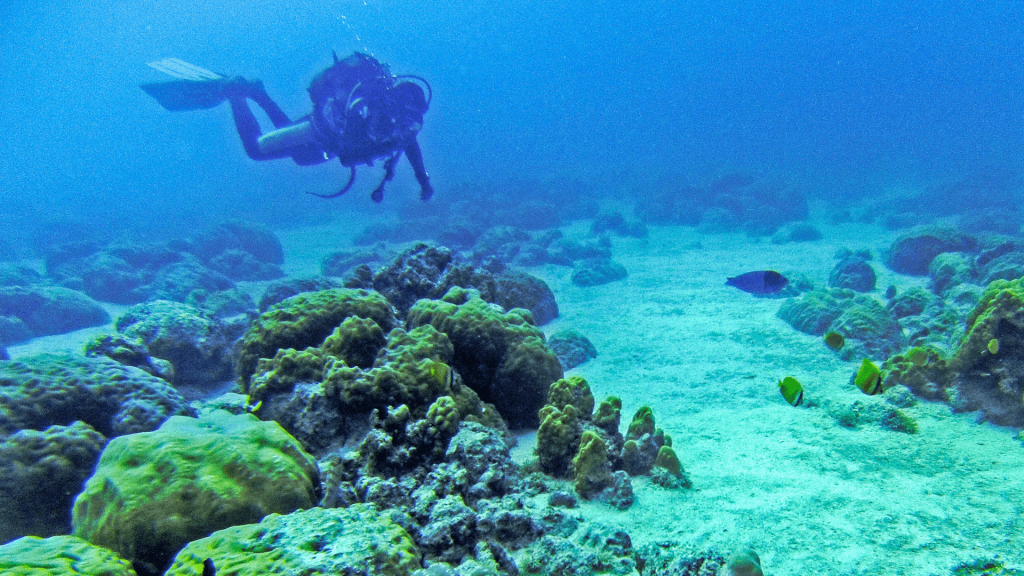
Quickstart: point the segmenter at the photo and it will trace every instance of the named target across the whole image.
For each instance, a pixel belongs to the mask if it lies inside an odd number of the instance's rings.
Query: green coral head
[[[639,439],[645,434],[653,435],[655,431],[655,422],[652,410],[647,406],[642,406],[635,414],[628,428],[626,438]]]
[[[678,478],[683,478],[683,473],[682,466],[675,452],[671,447],[665,445],[659,448],[654,465],[665,469]]]

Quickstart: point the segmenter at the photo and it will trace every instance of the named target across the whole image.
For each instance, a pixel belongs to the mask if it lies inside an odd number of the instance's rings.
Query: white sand
[[[893,234],[859,225],[829,229],[824,241],[777,246],[736,235],[698,235],[692,228],[654,227],[648,240],[620,239],[614,241],[613,257],[630,271],[627,280],[587,289],[571,285],[569,268],[550,267],[530,271],[545,278],[556,294],[562,316],[543,328],[548,334],[560,328],[575,328],[595,344],[599,357],[569,372],[586,377],[598,400],[613,394],[623,399],[623,430],[638,406],[651,405],[657,425],[669,433],[695,488],[672,492],[635,478],[636,504],[623,513],[599,504],[585,504],[584,515],[623,525],[637,542],[671,540],[728,551],[748,544],[758,552],[767,575],[946,574],[958,562],[999,553],[1005,560],[1024,561],[1024,452],[1012,429],[976,424],[974,415],[953,415],[945,404],[923,402],[904,411],[920,423],[918,435],[892,432],[871,424],[852,429],[841,427],[821,408],[792,408],[776,389],[777,380],[791,374],[803,382],[808,400],[840,402],[871,401],[848,382],[858,364],[841,362],[818,338],[799,333],[774,315],[782,301],[756,298],[724,285],[725,277],[764,268],[804,272],[820,285],[826,281],[837,248],[871,249],[881,291],[892,282],[903,288],[922,281],[893,275],[878,261]],[[699,240],[703,248],[687,248]]]
[[[920,432],[913,436],[867,424],[854,429],[841,427],[820,407],[792,408],[779,395],[775,383],[786,374],[799,378],[811,403],[871,401],[848,383],[856,364],[842,362],[817,338],[798,333],[774,315],[782,301],[756,298],[724,285],[725,277],[764,268],[803,272],[823,285],[839,247],[871,249],[881,291],[892,282],[902,289],[922,280],[893,275],[877,260],[895,235],[863,226],[822,227],[828,235],[824,241],[778,246],[736,235],[699,235],[691,228],[653,227],[649,239],[614,238],[614,258],[629,269],[627,280],[585,289],[571,284],[569,267],[545,266],[528,270],[546,280],[555,293],[562,316],[543,328],[547,334],[564,327],[582,331],[598,348],[599,357],[568,373],[585,376],[599,401],[611,394],[623,399],[623,430],[638,407],[651,405],[658,425],[670,434],[695,488],[672,492],[635,478],[636,504],[621,512],[602,504],[583,503],[583,515],[623,526],[637,543],[670,540],[726,552],[749,544],[759,553],[767,575],[943,575],[961,561],[1000,554],[1007,564],[1024,560],[1024,450],[1011,429],[976,424],[974,415],[953,415],[945,404],[921,402],[905,411],[918,421]],[[282,231],[288,274],[317,274],[321,258],[332,251],[350,247],[349,239],[366,225],[362,215],[328,227]],[[13,356],[54,348],[80,349],[84,331],[9,348]],[[525,434],[516,454],[528,457],[532,435]],[[581,234],[585,225],[565,229],[570,234]]]

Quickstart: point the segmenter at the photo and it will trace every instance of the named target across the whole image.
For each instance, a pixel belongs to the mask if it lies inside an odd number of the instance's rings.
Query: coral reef
[[[169,361],[150,356],[148,349],[141,338],[131,338],[119,333],[112,334],[102,334],[93,338],[84,345],[84,352],[87,357],[93,357],[104,356],[125,365],[135,367],[169,382],[173,382],[174,370],[173,366]]]
[[[249,294],[235,288],[212,292],[200,289],[190,292],[184,303],[200,309],[207,315],[214,318],[226,318],[238,315],[250,316],[256,314],[256,305]]]
[[[777,312],[777,316],[791,325],[794,329],[811,335],[820,336],[826,333],[833,321],[843,313],[843,305],[841,300],[851,297],[853,293],[831,290],[815,289],[797,298],[791,298],[784,301]]]
[[[451,288],[442,300],[421,300],[408,312],[407,327],[411,329],[428,324],[448,336],[455,350],[451,364],[461,375],[466,385],[475,391],[484,402],[492,403],[511,427],[535,426],[539,423],[537,411],[543,404],[549,385],[562,377],[563,373],[557,358],[545,344],[543,334],[536,326],[529,312],[520,308],[504,312],[486,303],[476,294],[461,288]]]
[[[251,415],[237,415],[216,411],[199,419],[172,417],[156,431],[113,438],[104,449],[95,470],[76,499],[73,510],[74,535],[117,552],[152,573],[163,569],[185,544],[223,528],[257,522],[269,513],[288,513],[313,506],[318,500],[318,474],[316,463],[295,440],[274,423],[261,422]]]
[[[84,423],[77,421],[68,426],[52,426],[43,431],[22,430],[0,441],[0,544],[24,535],[47,536],[70,533],[71,528],[71,508],[73,496],[80,491],[85,480],[90,475],[105,441],[103,436]]]
[[[7,576],[137,576],[131,564],[104,547],[95,546],[79,538],[71,536],[57,536],[45,539],[32,536],[27,536],[0,547],[0,572]]]
[[[399,525],[372,505],[354,504],[348,507],[331,509],[315,508],[285,515],[271,514],[258,523],[227,528],[190,543],[178,553],[166,576],[193,576],[203,572],[203,562],[209,557],[219,569],[230,567],[231,573],[237,576],[260,576],[271,574],[366,574],[386,576],[406,576],[419,567],[419,552],[408,533]]]
[[[504,424],[494,408],[484,404],[469,387],[462,385],[461,377],[454,377],[450,383],[432,374],[431,370],[452,361],[453,347],[447,336],[427,324],[409,332],[396,327],[385,339],[383,331],[371,320],[353,316],[348,318],[317,348],[278,350],[273,359],[261,359],[253,376],[249,399],[262,419],[275,420],[313,452],[320,454],[360,438],[367,432],[367,423],[373,410],[385,411],[403,404],[417,418],[422,418],[439,398],[448,397],[460,417],[504,429]]]
[[[303,278],[291,278],[271,283],[265,290],[258,303],[258,309],[260,313],[266,312],[270,307],[298,294],[306,292],[316,292],[344,287],[341,284],[329,278],[315,276]]]
[[[592,235],[598,235],[610,231],[622,236],[638,238],[646,238],[648,234],[647,226],[641,221],[628,221],[618,212],[602,213],[597,216],[591,226],[590,231]]]

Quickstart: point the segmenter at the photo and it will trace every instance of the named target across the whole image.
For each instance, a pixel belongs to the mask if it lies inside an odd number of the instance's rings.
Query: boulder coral
[[[22,430],[0,441],[0,544],[25,535],[48,536],[69,533],[71,528],[71,508],[74,495],[81,491],[83,483],[91,473],[106,440],[103,436],[82,422],[76,422],[69,426],[52,426],[43,431]]]
[[[105,548],[93,545],[82,539],[71,536],[58,536],[47,538],[27,536],[0,547],[0,573],[8,576],[137,576],[130,562],[120,558],[113,552]]]
[[[165,300],[156,300],[135,305],[128,309],[115,323],[117,330],[128,338],[142,339],[150,355],[170,362],[174,367],[174,385],[200,389],[214,387],[232,379],[234,370],[230,347],[240,332],[215,318],[209,316],[200,309],[186,304]]]
[[[89,358],[69,353],[33,355],[0,364],[0,435],[11,434],[21,429],[42,430],[53,425],[68,425],[79,419],[107,437],[154,430],[172,415],[191,415],[194,411],[186,405],[183,397],[166,382],[143,371],[105,358]]]
[[[538,410],[543,404],[550,384],[564,376],[557,357],[546,345],[543,333],[537,328],[529,311],[521,309],[513,309],[507,312],[482,300],[475,292],[457,287],[449,290],[442,300],[420,300],[410,310],[407,317],[407,329],[429,325],[448,336],[455,350],[451,365],[461,374],[466,384],[477,393],[484,402],[492,403],[511,427],[534,426],[539,425]]]
[[[165,576],[192,576],[202,573],[205,559],[212,559],[219,573],[228,567],[234,576],[262,576],[268,574],[369,574],[385,576],[407,576],[419,567],[419,552],[409,534],[389,517],[368,504],[355,504],[346,508],[325,509],[315,508],[285,515],[271,514],[258,523],[230,527],[190,543],[178,553]]]
[[[257,522],[270,513],[287,513],[311,507],[318,501],[319,478],[315,460],[276,423],[261,422],[251,415],[232,415],[223,411],[215,411],[198,419],[173,416],[156,431],[125,436],[112,440],[103,451],[95,471],[75,501],[72,517],[74,535],[112,550],[150,571],[163,570],[183,545],[223,528]]]
[[[915,229],[902,235],[895,240],[888,250],[885,263],[891,270],[903,274],[923,276],[928,274],[930,264],[937,255],[946,252],[972,252],[977,246],[977,240],[952,228],[939,226],[928,226]]]

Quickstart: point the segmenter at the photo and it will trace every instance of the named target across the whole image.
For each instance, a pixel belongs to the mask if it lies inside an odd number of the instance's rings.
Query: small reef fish
[[[216,576],[216,571],[213,560],[209,558],[206,558],[203,564],[203,569],[202,576]]]
[[[873,395],[878,393],[881,389],[881,370],[872,362],[865,357],[854,379],[855,385],[864,393],[868,395]]]
[[[835,351],[840,350],[845,344],[845,338],[837,332],[833,331],[829,331],[824,336],[824,341],[829,348]]]
[[[910,349],[907,353],[907,358],[915,365],[920,367],[926,365],[928,361],[928,352],[924,348],[918,347]]]
[[[989,341],[987,348],[990,353],[994,355],[998,353],[999,349],[999,340],[994,338]]]
[[[778,386],[781,393],[788,403],[795,407],[800,406],[803,396],[803,387],[794,377],[788,376],[778,382]]]
[[[449,365],[439,361],[433,361],[430,366],[429,369],[431,376],[437,380],[441,384],[449,388],[453,386],[454,382],[454,372]]]
[[[745,292],[761,295],[773,294],[784,288],[788,284],[788,280],[780,273],[772,270],[767,270],[763,271],[755,271],[742,274],[738,276],[727,278],[726,285],[735,287]]]

